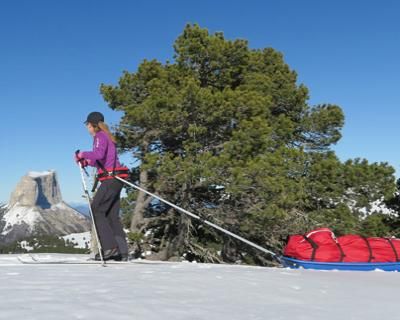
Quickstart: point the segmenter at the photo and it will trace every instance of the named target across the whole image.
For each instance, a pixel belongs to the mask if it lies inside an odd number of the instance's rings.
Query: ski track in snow
[[[115,264],[104,268],[99,265],[28,265],[19,263],[16,255],[0,255],[0,319],[48,320],[69,319],[109,319],[123,320],[144,319],[148,320],[165,319],[186,319],[281,319],[302,320],[351,319],[374,320],[383,318],[398,319],[398,295],[400,283],[400,274],[395,272],[348,272],[297,270],[240,266],[183,263]],[[46,259],[64,260],[69,259],[87,259],[87,255],[42,254],[37,256]]]

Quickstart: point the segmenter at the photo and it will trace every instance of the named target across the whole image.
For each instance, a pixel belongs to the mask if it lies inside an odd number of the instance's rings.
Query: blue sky
[[[222,30],[227,38],[247,38],[252,48],[272,47],[282,52],[287,62],[299,75],[299,81],[310,89],[310,103],[335,103],[343,108],[346,118],[342,139],[335,148],[341,159],[361,157],[373,162],[387,161],[400,172],[399,130],[400,108],[400,23],[398,17],[400,6],[397,1],[254,1],[211,0],[193,1],[82,1],[74,0],[46,1],[11,0],[0,2],[0,147],[1,153],[0,202],[7,202],[10,194],[21,177],[29,171],[57,170],[65,201],[82,201],[79,171],[72,161],[74,149],[90,149],[91,139],[82,123],[89,112],[96,110],[103,112],[110,124],[117,123],[120,115],[108,108],[99,93],[100,83],[115,84],[123,70],[134,71],[142,60],[155,58],[162,61],[173,58],[172,44],[187,23],[197,23],[213,32]]]

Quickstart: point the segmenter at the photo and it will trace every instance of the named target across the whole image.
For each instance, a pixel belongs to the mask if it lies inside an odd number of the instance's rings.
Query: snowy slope
[[[28,229],[30,232],[33,230],[34,226],[37,222],[42,222],[43,219],[38,209],[34,207],[26,207],[17,205],[12,207],[4,214],[3,219],[5,223],[5,226],[1,234],[4,235],[8,234],[12,230],[12,226],[17,225],[26,224]]]
[[[31,171],[22,177],[11,194],[9,202],[7,206],[1,209],[0,224],[0,241],[3,243],[11,243],[18,240],[22,240],[33,235],[43,234],[46,235],[65,235],[70,233],[83,232],[89,230],[90,226],[88,219],[65,203],[62,199],[61,191],[56,172],[53,170],[40,172]]]
[[[90,228],[90,224],[89,220],[63,202],[51,205],[49,208],[45,209],[35,206],[21,206],[18,202],[11,207],[7,206],[5,213],[0,218],[0,240],[6,243],[27,238],[34,234],[44,234],[63,235],[73,233],[86,231]]]
[[[45,222],[45,217],[43,213],[65,212],[72,216],[80,221],[83,221],[81,214],[74,210],[64,203],[60,201],[60,203],[53,205],[47,210],[43,210],[36,206],[32,207],[21,206],[17,204],[9,208],[4,215],[3,218],[5,225],[4,229],[2,233],[4,235],[8,234],[12,230],[11,228],[15,225],[27,224],[29,231],[33,231],[36,225],[41,222]]]
[[[145,320],[172,319],[184,320],[215,319],[221,320],[242,319],[246,320],[250,319],[359,320],[398,319],[398,295],[400,283],[399,273],[371,272],[367,273],[349,272],[327,272],[223,265],[172,263],[111,265],[105,268],[97,265],[20,265],[15,256],[0,255],[0,280],[1,286],[0,319],[58,320],[69,319]],[[70,255],[51,255],[58,259],[67,259]],[[86,256],[73,256],[84,260]]]

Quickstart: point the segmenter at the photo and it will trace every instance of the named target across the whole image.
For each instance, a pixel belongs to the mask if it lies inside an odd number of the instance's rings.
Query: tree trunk
[[[175,228],[176,233],[173,236],[168,244],[167,249],[167,255],[168,259],[174,256],[179,256],[185,247],[185,244],[188,240],[190,236],[191,221],[189,217],[182,213],[176,210],[177,220]],[[190,195],[188,191],[188,187],[186,183],[183,186],[183,197],[180,205],[183,206],[190,203]]]
[[[142,191],[139,191],[138,196],[136,200],[134,211],[131,222],[130,229],[133,232],[138,232],[140,229],[141,225],[143,225],[144,221],[144,212],[149,202],[145,200],[149,197]],[[142,169],[140,172],[140,186],[144,189],[146,189],[148,181],[148,174],[147,170]]]
[[[178,222],[176,228],[177,228],[177,232],[168,244],[167,249],[167,259],[168,259],[175,256],[179,256],[185,247],[185,243],[188,239],[189,236],[190,220],[187,216],[180,213],[176,213],[181,216],[179,217],[178,218]]]

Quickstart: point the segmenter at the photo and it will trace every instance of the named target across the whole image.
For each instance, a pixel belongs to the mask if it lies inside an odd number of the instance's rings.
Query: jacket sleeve
[[[93,151],[90,151],[82,152],[82,157],[87,160],[88,160],[90,166],[96,166],[96,160],[101,160],[105,158],[107,147],[108,141],[104,135],[96,135],[94,139]]]

